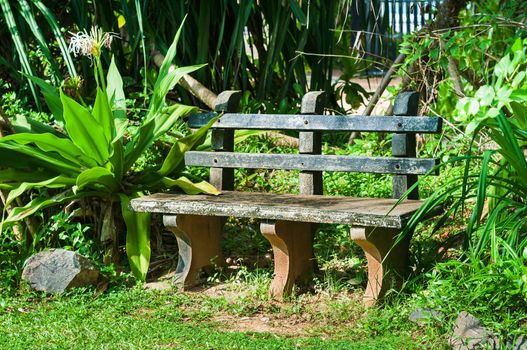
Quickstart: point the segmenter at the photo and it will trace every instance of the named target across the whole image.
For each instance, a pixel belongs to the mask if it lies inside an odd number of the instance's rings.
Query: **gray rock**
[[[51,249],[32,256],[26,260],[21,278],[28,283],[30,287],[38,291],[43,291],[48,293],[57,294],[63,293],[67,288],[82,287],[98,283],[99,271],[92,262],[80,254],[62,249]]]
[[[463,311],[458,316],[455,322],[453,332],[453,336],[451,337],[449,342],[453,349],[456,350],[495,349],[499,349],[499,339],[482,326],[480,320],[467,312]]]
[[[527,350],[527,335],[519,335],[521,336],[514,337],[510,337],[507,343],[507,345],[506,349],[517,350]]]
[[[426,321],[431,319],[439,321],[440,320],[444,317],[443,313],[439,311],[432,310],[426,307],[421,309],[421,308],[417,309],[411,313],[409,317],[408,316],[409,321],[416,323],[420,326],[424,326],[426,323]]]

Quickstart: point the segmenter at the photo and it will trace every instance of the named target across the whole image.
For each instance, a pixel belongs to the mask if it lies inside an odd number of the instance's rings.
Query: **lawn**
[[[2,300],[0,311],[0,349],[148,349],[152,348],[201,349],[408,349],[436,348],[430,339],[422,340],[418,328],[410,324],[389,325],[390,315],[379,310],[366,310],[359,304],[358,293],[331,295],[307,295],[282,303],[266,300],[255,291],[243,292],[235,282],[210,287],[199,293],[191,292],[180,293],[173,290],[146,290],[139,286],[131,288],[117,287],[98,295],[86,290],[78,290],[63,296],[25,295]]]

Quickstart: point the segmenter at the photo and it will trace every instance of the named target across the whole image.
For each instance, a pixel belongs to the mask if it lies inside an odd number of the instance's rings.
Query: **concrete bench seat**
[[[301,195],[247,192],[223,191],[219,196],[160,193],[133,200],[131,204],[134,211],[166,214],[184,214],[208,216],[229,216],[273,220],[297,221],[315,223],[340,224],[347,224],[361,226],[377,226],[402,229],[410,217],[422,204],[422,200],[406,200],[396,206],[397,199],[360,198],[314,195]]]

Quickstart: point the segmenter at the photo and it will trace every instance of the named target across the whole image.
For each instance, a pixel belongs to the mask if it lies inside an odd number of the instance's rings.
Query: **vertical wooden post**
[[[210,183],[220,190],[233,190],[234,186],[234,169],[230,168],[210,168]],[[234,147],[234,130],[220,129],[212,129],[212,135],[211,146],[214,151],[232,152]],[[241,91],[225,91],[218,95],[215,106],[215,111],[218,112],[232,113],[238,111],[241,94]]]
[[[300,186],[300,194],[312,195],[316,194],[321,195],[323,190],[322,181],[322,172],[318,171],[302,171],[299,178]],[[299,132],[299,154],[321,154],[321,132]],[[306,93],[302,100],[301,113],[309,115],[322,114],[324,106],[323,101],[324,95],[324,91],[314,91]]]
[[[392,139],[392,155],[395,157],[416,157],[416,138],[415,133],[394,133]],[[394,104],[393,114],[396,116],[413,116],[417,115],[419,99],[419,94],[416,92],[402,92],[397,95]],[[393,198],[400,198],[411,186],[417,182],[417,175],[412,174],[410,175],[394,175],[392,180],[393,188]],[[418,188],[416,187],[408,196],[409,199],[418,199]]]
[[[282,221],[268,221],[261,222],[260,229],[263,235],[272,244],[274,259],[274,277],[269,290],[270,297],[281,298],[291,293],[294,284],[300,279],[306,281],[311,279],[314,267],[313,240],[316,224],[302,222]],[[306,195],[322,194],[322,171],[301,171],[300,176],[300,193]],[[300,132],[299,139],[299,153],[304,154],[321,154],[321,132]],[[303,114],[323,114],[323,92],[308,92],[303,98],[301,112]]]
[[[323,195],[322,171],[301,171],[299,175],[299,193],[305,195]],[[325,91],[312,91],[305,94],[302,100],[301,109],[301,114],[312,115],[320,115],[324,113]],[[307,131],[309,132],[299,132],[299,154],[311,154],[316,155],[321,154],[321,147],[322,132]],[[307,233],[309,241],[309,251],[305,253],[311,260],[308,274],[306,271],[306,276],[312,273],[316,267],[316,263],[314,258],[313,247],[314,235],[318,225],[313,223],[305,225],[309,227],[309,233]]]

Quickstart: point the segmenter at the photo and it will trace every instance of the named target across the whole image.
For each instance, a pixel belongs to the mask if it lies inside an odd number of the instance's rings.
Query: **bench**
[[[190,151],[185,154],[185,165],[210,167],[210,182],[223,192],[218,196],[171,193],[159,193],[131,200],[131,208],[138,212],[162,213],[164,225],[176,235],[179,249],[179,257],[174,283],[184,288],[196,285],[201,270],[223,263],[220,241],[222,228],[228,216],[261,219],[260,231],[271,244],[274,257],[274,275],[269,292],[272,297],[280,298],[290,293],[296,280],[309,278],[314,269],[313,238],[317,223],[351,224],[350,237],[365,251],[368,267],[368,281],[363,301],[368,305],[374,305],[387,289],[399,284],[408,267],[410,233],[401,239],[399,234],[413,214],[421,205],[416,187],[403,202],[394,207],[399,198],[417,181],[417,176],[427,173],[437,165],[437,159],[416,158],[416,133],[440,133],[442,125],[441,117],[417,117],[418,93],[404,92],[396,97],[392,116],[335,116],[323,115],[323,92],[308,92],[302,100],[301,115],[239,114],[237,110],[241,93],[227,90],[218,96],[215,113],[196,115],[189,117],[189,125],[194,128],[204,125],[215,115],[223,113],[212,127],[212,152]],[[393,198],[355,198],[323,195],[322,171],[361,172],[393,174]],[[392,132],[392,157],[321,155],[321,133],[334,131]],[[277,169],[299,170],[300,195],[233,191],[234,168]],[[299,154],[258,154],[233,152],[235,129],[270,130],[299,130]]]

